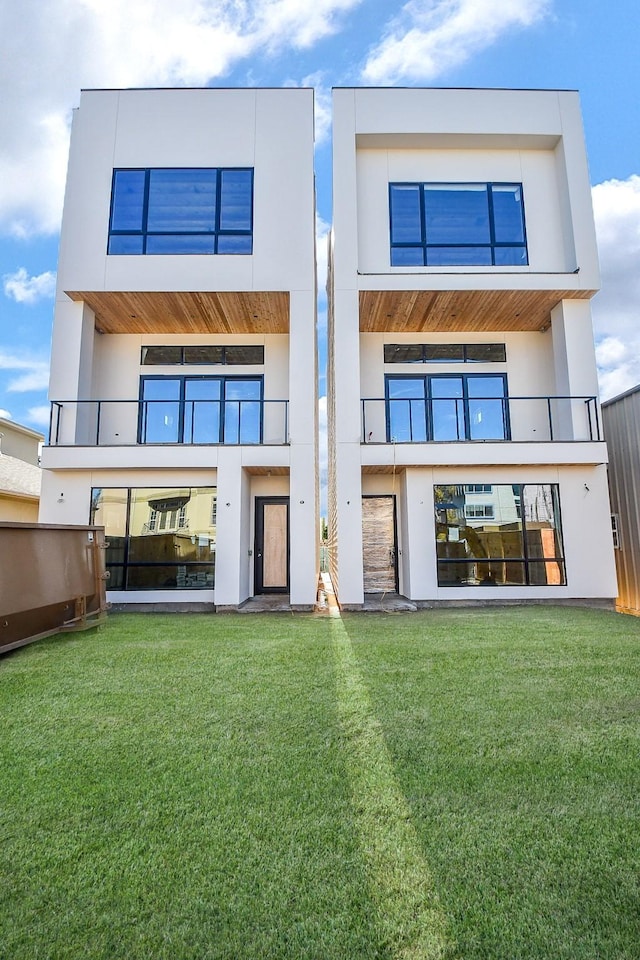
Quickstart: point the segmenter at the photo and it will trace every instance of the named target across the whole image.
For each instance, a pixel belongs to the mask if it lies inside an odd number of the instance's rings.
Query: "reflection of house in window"
[[[149,530],[153,532],[171,531],[186,528],[188,524],[186,516],[185,506],[175,509],[165,509],[161,506],[157,507],[151,505],[150,510],[150,517],[148,525]]]

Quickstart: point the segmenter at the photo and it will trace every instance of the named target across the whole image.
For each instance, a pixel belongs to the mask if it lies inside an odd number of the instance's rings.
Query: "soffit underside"
[[[535,331],[549,326],[551,309],[564,299],[590,299],[596,291],[519,290],[414,291],[361,291],[359,295],[360,313],[359,329],[361,333],[406,332],[521,331]]]
[[[158,292],[120,291],[116,292],[66,291],[72,301],[83,301],[95,312],[95,328],[105,334],[137,333],[142,334],[207,334],[244,333],[277,334],[289,332],[289,293],[284,291],[244,292]]]

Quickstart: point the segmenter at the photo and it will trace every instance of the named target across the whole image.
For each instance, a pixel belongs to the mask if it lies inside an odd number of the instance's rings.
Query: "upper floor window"
[[[251,254],[253,222],[253,169],[226,168],[148,169],[115,169],[113,175],[108,253],[132,255],[155,254]]]
[[[384,344],[384,363],[453,363],[506,362],[506,357],[505,343],[452,344],[432,343],[407,344]]]
[[[141,377],[138,436],[140,443],[233,444],[258,444],[262,442],[263,377]]]
[[[504,440],[510,438],[506,376],[469,375],[403,376],[389,375],[385,377],[386,397],[387,442],[413,442],[476,440]]]
[[[528,264],[522,185],[515,183],[390,183],[391,266],[520,266]]]
[[[204,345],[188,346],[172,345],[170,346],[143,346],[141,350],[141,365],[264,365],[264,345]]]

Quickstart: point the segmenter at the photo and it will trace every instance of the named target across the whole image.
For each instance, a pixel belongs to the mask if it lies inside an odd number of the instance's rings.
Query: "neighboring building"
[[[609,485],[611,501],[612,521],[619,592],[616,607],[622,612],[640,615],[640,384],[632,389],[603,403],[602,410],[604,428],[609,454]]]
[[[332,580],[342,607],[359,608],[366,593],[398,592],[419,603],[489,600],[611,601],[617,593],[607,490],[606,450],[601,431],[590,302],[600,283],[589,181],[578,95],[571,91],[416,89],[339,89],[334,91],[333,164],[334,209],[329,271],[329,519]]]
[[[41,470],[39,466],[39,449],[45,438],[42,434],[7,419],[0,418],[0,521],[37,522],[41,482]]]
[[[233,609],[255,593],[289,593],[292,607],[311,608],[316,598],[318,568],[315,223],[312,89],[85,90],[74,117],[60,251],[51,369],[52,432],[42,457],[43,479],[40,521],[61,524],[104,523],[108,539],[109,601],[121,603],[204,603]]]

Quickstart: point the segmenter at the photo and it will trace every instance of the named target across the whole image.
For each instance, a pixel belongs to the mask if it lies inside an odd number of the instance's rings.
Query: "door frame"
[[[399,550],[397,520],[397,498],[395,493],[389,494],[384,493],[382,494],[362,494],[361,500],[370,499],[388,499],[392,500],[393,508],[393,527],[394,549],[394,574],[395,592],[399,594],[399,567],[398,558]],[[362,552],[363,560],[363,588],[364,586],[364,548]]]
[[[287,593],[290,591],[290,496],[255,496],[255,503],[254,565],[254,595]],[[263,584],[264,510],[264,505],[281,504],[286,505],[286,585],[266,588]]]

